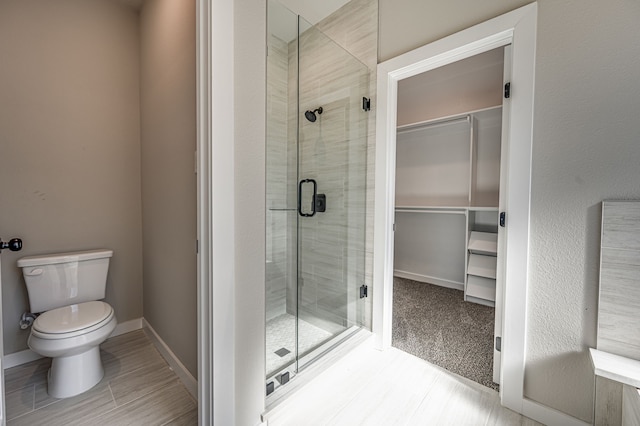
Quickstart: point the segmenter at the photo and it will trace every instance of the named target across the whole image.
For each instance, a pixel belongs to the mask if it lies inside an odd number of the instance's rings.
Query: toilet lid
[[[90,328],[94,328],[113,317],[113,309],[109,304],[99,301],[91,301],[55,309],[45,312],[38,316],[33,325],[33,330],[40,333],[61,335],[81,331]]]

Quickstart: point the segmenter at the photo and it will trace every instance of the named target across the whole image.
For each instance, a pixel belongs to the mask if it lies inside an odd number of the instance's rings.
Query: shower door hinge
[[[510,98],[511,90],[510,82],[507,82],[504,87],[504,97],[506,98]]]
[[[360,298],[363,298],[368,297],[368,286],[366,285],[362,285],[360,288]]]
[[[501,337],[496,336],[495,341],[495,347],[496,351],[501,352]]]
[[[363,97],[362,100],[362,107],[364,111],[370,111],[371,107],[371,102],[370,98]]]

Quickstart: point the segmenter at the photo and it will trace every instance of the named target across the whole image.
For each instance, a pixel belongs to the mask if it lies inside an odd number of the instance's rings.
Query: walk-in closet
[[[393,345],[442,367],[495,389],[499,380],[499,351],[501,303],[504,222],[506,218],[500,209],[505,183],[501,177],[507,144],[503,137],[503,129],[508,120],[503,111],[503,103],[510,95],[508,82],[509,46],[480,54],[401,81],[398,86],[395,193]]]

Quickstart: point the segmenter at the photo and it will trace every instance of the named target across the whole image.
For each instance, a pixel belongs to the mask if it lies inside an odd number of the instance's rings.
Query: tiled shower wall
[[[373,195],[376,66],[377,62],[377,2],[373,0],[353,0],[301,36],[300,69],[300,114],[297,116],[297,41],[289,42],[286,62],[283,56],[282,41],[271,36],[268,61],[268,108],[272,108],[268,128],[267,221],[267,320],[283,312],[295,313],[296,294],[295,264],[295,211],[274,210],[283,207],[296,208],[297,186],[296,154],[297,126],[300,118],[300,179],[315,177],[318,181],[318,192],[327,194],[327,212],[301,220],[301,234],[300,251],[302,259],[300,298],[302,317],[313,322],[321,321],[324,328],[333,324],[347,327],[355,322],[371,328],[371,297],[360,301],[357,296],[358,287],[365,283],[372,287]],[[324,112],[314,124],[304,119],[303,111],[323,106]],[[372,110],[365,113],[360,106],[363,95],[372,99]],[[281,105],[283,95],[288,98],[287,105]],[[282,136],[287,133],[286,144]]]
[[[337,325],[333,332],[358,323],[357,313],[360,302],[356,292],[364,280],[365,236],[366,140],[368,112],[361,110],[362,96],[368,96],[369,69],[313,26],[300,36],[300,64],[299,97],[300,101],[299,160],[300,179],[312,178],[318,182],[318,193],[326,194],[327,210],[312,217],[299,217],[300,262],[298,297],[301,318],[326,328]],[[303,117],[302,112],[322,106],[323,112],[313,124]]]
[[[348,210],[352,216],[347,220],[349,231],[348,237],[356,251],[364,247],[364,274],[354,265],[347,265],[346,270],[364,277],[364,282],[349,282],[349,291],[356,291],[361,284],[369,285],[369,297],[360,301],[355,294],[355,299],[360,303],[358,319],[359,323],[371,330],[371,316],[373,257],[373,230],[375,142],[376,71],[377,63],[378,31],[378,3],[374,0],[353,0],[316,25],[317,29],[329,37],[368,68],[368,90],[357,89],[366,94],[353,94],[371,98],[371,110],[366,113],[366,140],[362,146],[367,152],[361,157],[366,163],[365,177],[362,182],[367,186],[361,189],[359,185],[352,185],[347,181],[345,186],[351,189],[345,193],[345,199],[352,203],[363,204],[364,211],[351,205]],[[320,63],[325,59],[326,63],[313,68],[318,74],[323,74],[328,83],[333,79],[329,72],[332,68],[326,64],[335,63],[335,58],[326,58],[319,57],[314,60]],[[350,152],[348,179],[359,174],[360,164],[356,166],[351,160],[356,157],[356,152]],[[327,93],[320,84],[318,93]],[[360,232],[357,223],[364,225],[364,231]],[[358,105],[353,111],[363,112]],[[341,142],[337,141],[336,149],[342,146]],[[362,201],[358,195],[364,193],[365,197]],[[352,141],[353,145],[360,146],[358,141]],[[349,258],[353,259],[353,253],[349,253]],[[360,240],[360,233],[365,241]],[[315,55],[310,50],[309,55]],[[314,84],[312,78],[310,84]],[[360,258],[359,253],[356,258]]]
[[[267,60],[267,114],[269,118],[267,122],[267,173],[266,248],[267,255],[266,274],[266,320],[271,319],[285,313],[287,308],[287,286],[291,281],[291,262],[295,260],[291,252],[295,246],[288,243],[291,233],[291,222],[295,222],[295,212],[290,210],[287,181],[290,170],[288,159],[289,152],[287,116],[289,111],[288,104],[288,43],[272,35],[268,39],[269,49]]]

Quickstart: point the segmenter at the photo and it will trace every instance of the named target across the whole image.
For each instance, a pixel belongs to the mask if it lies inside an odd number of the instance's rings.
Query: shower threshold
[[[370,332],[358,326],[352,326],[303,356],[299,360],[299,367],[297,373],[295,370],[295,361],[268,377],[266,383],[273,382],[275,390],[266,397],[266,409],[265,413],[270,411],[311,380],[328,367],[344,356],[371,336]],[[285,382],[287,386],[281,385],[278,378],[289,372],[289,381]]]

